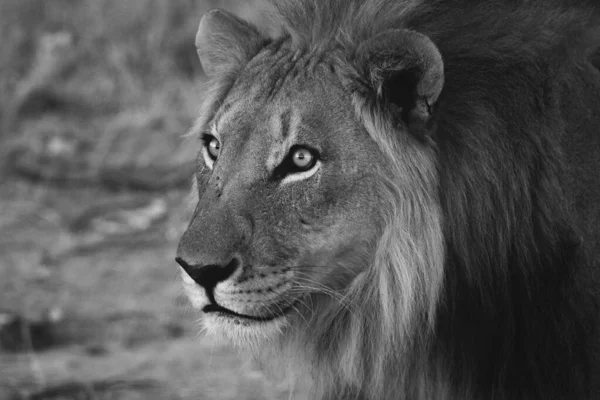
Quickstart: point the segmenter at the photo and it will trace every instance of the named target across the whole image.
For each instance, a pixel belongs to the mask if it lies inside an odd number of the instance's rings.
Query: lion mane
[[[392,166],[391,173],[382,173],[380,184],[383,227],[370,264],[341,295],[340,302],[315,302],[306,320],[284,335],[279,346],[271,346],[282,360],[304,360],[321,399],[569,399],[598,398],[597,345],[600,239],[600,73],[593,63],[599,64],[600,28],[598,8],[588,2],[546,1],[376,0],[272,0],[279,35],[299,49],[309,49],[316,54],[335,48],[336,70],[351,94],[357,115]],[[359,44],[388,29],[405,28],[428,36],[442,54],[445,83],[430,120],[415,133],[419,140],[408,140],[379,97],[368,94],[360,60],[355,59]],[[233,72],[217,81],[206,107],[214,107],[236,78]],[[271,362],[273,353],[265,352],[262,357]],[[401,81],[398,86],[410,90],[410,85]]]

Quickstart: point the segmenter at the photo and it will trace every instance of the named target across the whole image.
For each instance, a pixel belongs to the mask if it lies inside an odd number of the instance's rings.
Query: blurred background
[[[199,335],[198,315],[191,310],[180,287],[178,269],[173,260],[177,242],[186,225],[191,207],[188,198],[197,143],[181,138],[193,124],[202,95],[202,83],[205,78],[195,53],[194,38],[201,15],[210,8],[223,7],[255,21],[262,17],[253,0],[0,0],[0,399],[282,399],[290,397],[285,382],[268,382],[257,368],[225,344]]]

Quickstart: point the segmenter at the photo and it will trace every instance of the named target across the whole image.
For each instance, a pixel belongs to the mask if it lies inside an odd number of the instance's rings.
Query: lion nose
[[[179,256],[174,259],[194,281],[199,285],[205,288],[210,294],[218,283],[226,280],[233,275],[241,263],[238,258],[234,258],[226,265],[210,264],[212,265],[191,265]]]

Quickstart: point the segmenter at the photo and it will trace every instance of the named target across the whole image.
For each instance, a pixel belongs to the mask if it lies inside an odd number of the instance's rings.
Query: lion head
[[[279,1],[273,3],[283,21],[283,33],[270,38],[249,23],[225,11],[214,10],[203,16],[195,42],[200,60],[210,80],[201,115],[192,132],[201,140],[194,189],[198,202],[188,228],[181,239],[177,257],[187,294],[194,306],[203,312],[202,324],[206,330],[262,355],[277,353],[306,366],[323,398],[388,399],[402,393],[409,398],[450,398],[488,393],[476,385],[499,385],[495,380],[474,383],[472,374],[485,357],[475,346],[504,343],[489,326],[468,332],[454,324],[467,318],[506,318],[508,332],[518,328],[505,288],[515,283],[511,296],[523,289],[511,269],[514,263],[555,265],[556,239],[530,237],[541,229],[569,232],[558,219],[555,226],[536,214],[529,166],[539,154],[551,159],[554,154],[540,143],[533,153],[521,152],[517,161],[511,153],[520,149],[503,137],[471,138],[479,130],[509,129],[479,85],[482,76],[477,70],[459,69],[464,48],[449,54],[450,94],[442,99],[448,77],[440,49],[429,36],[408,27],[421,2]],[[434,30],[430,31],[445,48],[457,45]],[[543,212],[562,212],[560,205],[550,204]],[[497,351],[509,351],[501,346],[487,354],[494,363]],[[535,285],[533,297],[550,294]],[[553,121],[540,121],[539,127],[550,128]],[[473,340],[473,355],[464,343]],[[494,366],[489,374],[503,373],[512,377]],[[477,84],[467,84],[469,75]]]

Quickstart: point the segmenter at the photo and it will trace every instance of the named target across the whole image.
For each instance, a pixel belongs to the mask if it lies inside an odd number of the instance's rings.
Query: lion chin
[[[217,338],[224,338],[238,347],[246,349],[250,349],[263,345],[267,342],[277,339],[289,324],[285,316],[267,321],[255,321],[237,317],[210,313],[203,316],[201,324],[206,333]]]

